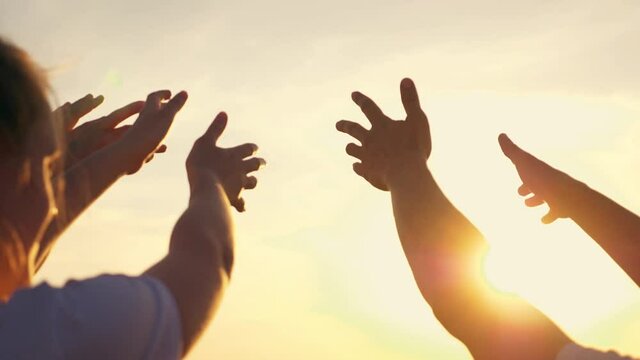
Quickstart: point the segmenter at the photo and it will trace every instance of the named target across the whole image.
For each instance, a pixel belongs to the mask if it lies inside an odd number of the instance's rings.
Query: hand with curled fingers
[[[149,94],[143,106],[139,111],[139,116],[131,126],[125,127],[127,129],[116,143],[126,154],[126,159],[123,159],[123,165],[127,174],[131,174],[136,172],[141,168],[143,164],[151,159],[155,153],[166,151],[166,146],[161,145],[171,126],[178,111],[183,107],[186,102],[188,97],[187,93],[183,91],[172,97],[170,90],[162,90]]]
[[[354,143],[348,144],[345,152],[361,161],[353,164],[353,170],[375,187],[384,191],[388,190],[389,176],[400,166],[409,162],[419,161],[424,163],[430,155],[432,146],[427,116],[421,108],[416,88],[412,80],[405,77],[401,83],[400,89],[402,102],[407,115],[405,120],[393,120],[383,113],[376,103],[360,92],[352,92],[352,99],[360,108],[371,124],[369,131],[356,122],[341,120],[336,125],[337,130],[351,136],[360,142],[360,146]]]
[[[534,194],[530,197],[525,199],[525,205],[529,207],[536,207],[546,203],[549,207],[549,212],[541,218],[543,223],[549,224],[560,218],[565,218],[570,216],[571,209],[576,205],[578,196],[576,192],[584,184],[574,179],[565,173],[554,168],[514,144],[506,134],[501,134],[498,140],[503,152],[513,163],[523,183],[518,189],[518,193],[523,197]]]
[[[94,97],[90,94],[72,103],[67,103],[55,110],[53,114],[55,121],[59,122],[61,127],[66,133],[65,141],[67,145],[65,163],[65,169],[67,169],[101,149],[117,141],[132,127],[128,125],[118,127],[123,121],[140,112],[145,103],[141,101],[136,101],[116,110],[109,114],[98,119],[85,122],[81,125],[77,125],[80,119],[99,106],[104,100],[103,96]],[[158,153],[166,151],[166,146],[162,145],[155,151]],[[152,154],[148,160],[154,155]]]
[[[267,163],[262,158],[252,157],[258,148],[256,144],[248,143],[230,148],[222,148],[217,145],[217,141],[222,134],[227,124],[227,115],[222,111],[215,118],[207,130],[194,144],[186,162],[187,173],[192,189],[201,178],[202,174],[212,175],[222,186],[231,205],[239,212],[245,211],[245,201],[240,195],[243,189],[254,189],[257,185],[257,178],[248,174],[259,169]]]

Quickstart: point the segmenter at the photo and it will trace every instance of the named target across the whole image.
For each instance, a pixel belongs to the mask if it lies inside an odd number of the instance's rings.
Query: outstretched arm
[[[216,142],[226,126],[227,118],[224,113],[220,113],[203,136],[195,142],[186,164],[191,193],[188,208],[180,218],[173,231],[168,255],[145,273],[159,279],[166,285],[176,300],[181,319],[184,350],[185,355],[197,340],[210,321],[219,304],[224,290],[229,280],[233,263],[233,229],[228,209],[231,204],[239,211],[244,211],[244,201],[240,196],[241,189],[254,189],[257,184],[256,178],[247,174],[257,170],[264,164],[264,160],[257,158],[245,159],[253,155],[257,148],[255,144],[246,144],[227,149],[216,146]]]
[[[525,200],[525,204],[532,207],[547,203],[550,209],[548,214],[543,217],[542,221],[549,224],[559,218],[571,218],[608,253],[639,287],[640,285],[640,217],[598,192],[590,188],[585,184],[550,166],[522,149],[512,142],[506,135],[502,134],[499,138],[500,145],[504,153],[514,164],[523,183],[518,192],[523,196],[533,195]]]
[[[180,93],[165,104],[163,101],[171,97],[170,91],[159,91],[149,95],[146,102],[135,102],[115,111],[109,115],[82,125],[69,133],[69,147],[76,148],[66,150],[74,153],[66,158],[72,162],[71,166],[59,172],[56,176],[62,179],[53,182],[62,184],[63,188],[57,191],[60,211],[43,236],[36,262],[37,269],[42,266],[59,235],[102,194],[122,176],[136,172],[145,160],[154,153],[167,133],[176,114],[184,104],[187,98],[186,93]],[[92,98],[86,97],[73,104],[64,106],[55,111],[71,112],[75,115],[56,119],[64,122],[65,126],[73,127],[79,118],[95,107],[90,107]],[[118,124],[140,111],[140,116],[132,126],[115,128]]]
[[[438,319],[449,332],[464,343],[476,359],[554,359],[562,347],[572,341],[544,315],[523,300],[494,293],[484,282],[479,263],[487,247],[481,234],[448,200],[439,188],[425,164],[432,150],[427,117],[421,109],[415,87],[411,80],[405,78],[401,84],[402,101],[407,113],[406,121],[395,121],[385,116],[372,100],[357,92],[351,95],[372,124],[370,131],[351,121],[342,121],[337,124],[338,130],[350,134],[362,143],[362,147],[352,143],[347,146],[347,153],[359,159],[360,163],[354,164],[354,171],[378,188],[390,191],[399,236],[419,289]]]

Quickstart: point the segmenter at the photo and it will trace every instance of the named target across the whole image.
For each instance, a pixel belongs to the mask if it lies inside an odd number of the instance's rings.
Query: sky
[[[217,316],[188,359],[471,359],[466,349],[440,326],[417,290],[397,239],[388,194],[375,190],[351,171],[352,160],[343,151],[349,140],[333,128],[340,118],[367,122],[350,100],[350,91],[359,90],[371,96],[390,117],[403,118],[398,84],[405,75],[414,78],[430,121],[434,152],[428,164],[447,196],[482,231],[491,247],[484,266],[486,278],[497,290],[521,295],[561,326],[574,339],[583,345],[640,356],[640,291],[618,266],[574,224],[566,220],[545,227],[539,222],[546,209],[527,209],[515,191],[520,183],[509,161],[501,153],[496,140],[501,131],[536,155],[604,193],[636,213],[640,212],[640,61],[640,4],[637,0],[486,1],[330,0],[320,1],[92,1],[0,0],[0,34],[25,48],[48,71],[57,104],[90,94],[106,96],[104,104],[93,114],[96,118],[158,89],[188,90],[190,97],[166,140],[170,152],[157,157],[137,174],[120,180],[65,233],[37,279],[55,284],[105,273],[139,274],[165,254],[172,226],[186,206],[188,190],[183,163],[194,139],[201,134],[218,111],[226,110],[230,121],[221,143],[227,146],[256,141],[269,165],[259,172],[259,188],[245,194],[248,212],[236,215],[236,264],[231,283]]]

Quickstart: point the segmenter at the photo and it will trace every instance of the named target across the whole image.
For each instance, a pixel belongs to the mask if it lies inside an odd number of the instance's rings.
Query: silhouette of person
[[[58,289],[47,284],[32,285],[33,275],[46,257],[55,239],[101,194],[125,174],[134,173],[156,152],[165,151],[161,144],[177,114],[188,98],[184,91],[172,97],[168,90],[154,92],[143,102],[132,103],[103,118],[75,127],[77,121],[103,100],[88,96],[72,104],[66,104],[52,114],[47,98],[47,83],[42,73],[25,52],[4,40],[0,40],[0,200],[0,359],[176,359],[186,354],[213,316],[229,278],[233,263],[233,234],[229,209],[230,204],[240,211],[244,211],[244,202],[240,196],[241,190],[255,188],[258,180],[249,174],[264,164],[264,160],[252,156],[257,149],[253,143],[231,148],[221,148],[215,144],[227,124],[226,113],[218,114],[204,135],[195,142],[186,162],[191,194],[187,208],[174,227],[168,254],[140,276],[104,275],[81,281],[70,281]],[[139,113],[132,126],[116,127],[122,120]]]
[[[560,218],[570,218],[574,221],[606,251],[631,278],[640,287],[640,217],[583,183],[552,167],[522,149],[512,142],[506,134],[501,134],[499,138],[500,145],[504,153],[514,164],[523,184],[518,190],[519,194],[523,196],[533,195],[524,201],[527,206],[534,207],[547,203],[550,209],[548,213],[542,219],[543,223],[549,224]]]
[[[577,345],[547,317],[521,298],[499,294],[492,291],[484,281],[481,272],[480,262],[488,247],[478,229],[449,201],[440,189],[427,164],[432,148],[428,119],[421,107],[414,83],[409,79],[403,79],[400,87],[402,103],[407,115],[405,120],[398,121],[390,119],[370,98],[359,92],[352,93],[352,100],[359,106],[371,125],[370,130],[353,121],[341,120],[336,124],[337,130],[351,136],[362,144],[349,143],[346,148],[346,153],[360,160],[353,165],[353,171],[376,188],[390,192],[395,220],[401,244],[421,294],[431,307],[436,317],[451,334],[464,343],[475,359],[545,359],[624,359],[614,353],[604,353]]]

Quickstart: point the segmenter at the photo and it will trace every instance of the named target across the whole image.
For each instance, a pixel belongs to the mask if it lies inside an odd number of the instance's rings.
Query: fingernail
[[[409,78],[404,78],[401,82],[401,86],[406,89],[413,87],[413,83],[411,79]]]
[[[94,100],[94,102],[97,104],[101,104],[104,100],[104,96],[102,95],[97,96]]]
[[[357,103],[361,96],[361,93],[357,91],[353,91],[355,92],[352,92],[351,97],[353,101]]]

